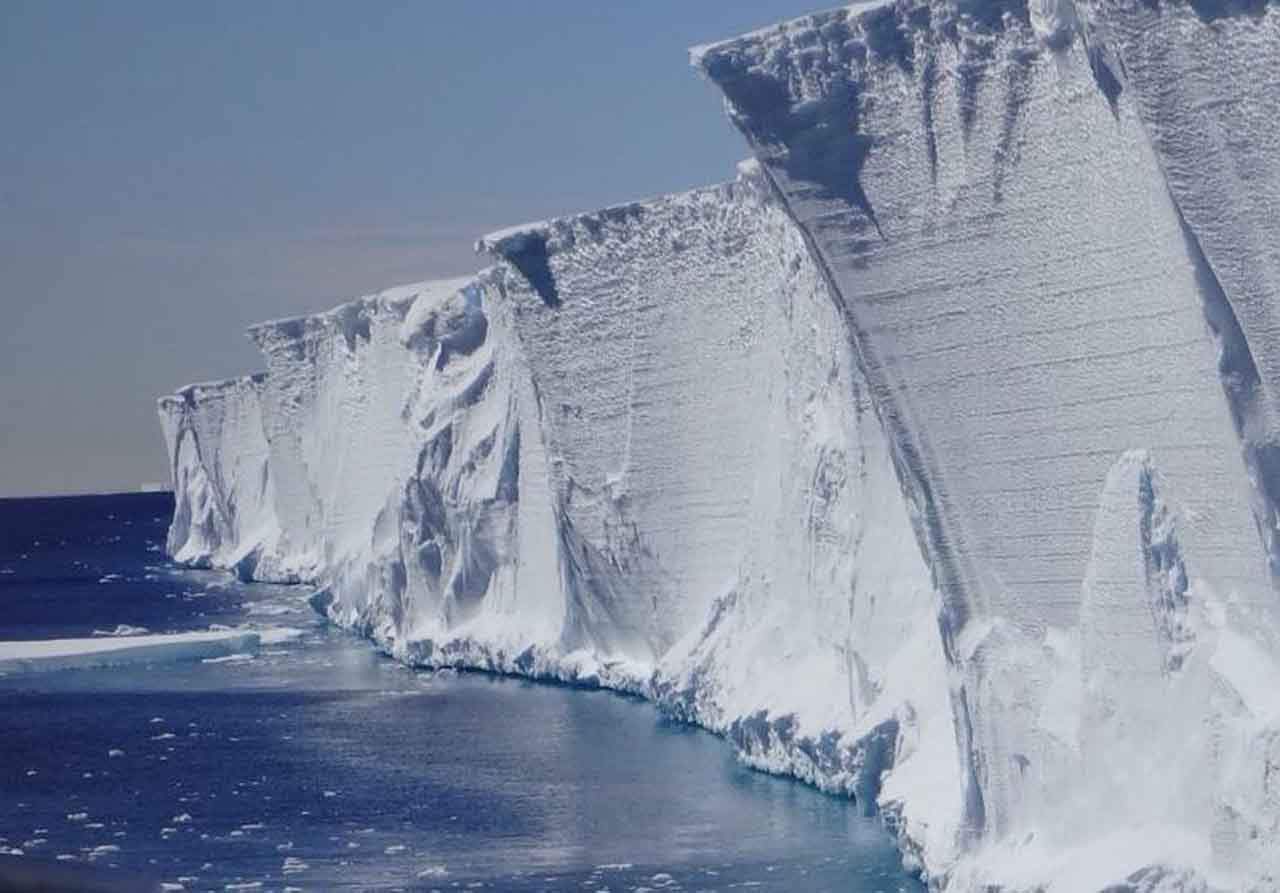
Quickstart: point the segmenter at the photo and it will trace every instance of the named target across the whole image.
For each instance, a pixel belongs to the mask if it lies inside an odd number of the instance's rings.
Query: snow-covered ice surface
[[[1272,310],[1280,289],[1277,91],[1265,75],[1280,56],[1280,13],[1274,4],[898,0],[822,13],[694,51],[756,155],[732,184],[504,230],[479,240],[496,265],[468,280],[399,287],[314,316],[256,326],[265,375],[185,389],[160,403],[179,502],[168,550],[182,562],[316,584],[315,606],[408,663],[488,669],[631,690],[732,739],[748,763],[848,793],[883,814],[938,889],[1271,889],[1280,883],[1280,636],[1276,392],[1280,377]]]

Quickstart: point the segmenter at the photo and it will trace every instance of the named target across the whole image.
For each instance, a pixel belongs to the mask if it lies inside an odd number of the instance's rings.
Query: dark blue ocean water
[[[172,499],[161,494],[0,502],[0,640],[82,637],[128,625],[158,632],[208,629],[212,625],[296,628],[302,636],[249,657],[0,677],[0,848],[24,853],[0,856],[0,871],[17,860],[134,881],[147,878],[190,890],[270,889],[725,890],[918,891],[881,828],[841,799],[742,768],[719,738],[665,719],[647,703],[616,695],[479,675],[411,671],[377,655],[366,643],[327,627],[307,608],[305,588],[241,584],[222,574],[175,569],[161,551]]]

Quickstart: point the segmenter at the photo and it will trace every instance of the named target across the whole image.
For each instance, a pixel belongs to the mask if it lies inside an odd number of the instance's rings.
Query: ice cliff
[[[219,382],[190,385],[159,401],[163,431],[170,458],[176,505],[166,545],[170,555],[180,562],[200,566],[234,568],[244,577],[287,581],[284,572],[271,572],[269,556],[277,554],[276,542],[279,532],[261,401],[264,376],[256,375]]]
[[[1280,887],[1280,661],[1276,303],[1280,295],[1280,92],[1268,74],[1280,59],[1280,7],[1266,2],[1119,0],[896,0],[817,14],[693,52],[755,154],[734,183],[493,233],[478,243],[495,265],[469,279],[399,287],[321,314],[254,327],[265,374],[184,389],[160,402],[178,504],[168,546],[176,559],[261,579],[313,581],[317,607],[406,662],[495,670],[631,690],[728,737],[749,763],[854,796],[896,829],[908,859],[944,890],[1268,890]]]

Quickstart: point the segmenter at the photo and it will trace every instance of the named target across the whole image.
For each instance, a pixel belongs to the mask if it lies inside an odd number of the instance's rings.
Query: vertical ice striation
[[[496,234],[482,241],[482,247],[504,261],[496,277],[538,390],[548,446],[571,611],[569,637],[651,662],[707,615],[711,601],[729,593],[739,572],[753,520],[749,511],[764,468],[775,474],[770,452],[785,433],[765,413],[782,364],[774,343],[783,329],[784,305],[800,289],[809,304],[822,297],[822,284],[789,265],[803,262],[803,246],[784,239],[783,221],[763,218],[753,183],[745,182]]]
[[[348,553],[360,548],[372,521],[398,476],[403,474],[408,455],[407,430],[400,417],[413,381],[407,353],[398,349],[399,328],[421,286],[410,286],[343,305],[327,313],[261,324],[250,329],[250,335],[265,355],[267,368],[262,391],[264,425],[278,497],[277,511],[300,575],[313,578],[315,569],[328,562],[341,563]]]
[[[656,667],[651,692],[675,713],[727,734],[754,765],[854,793],[871,809],[878,800],[920,837],[946,849],[955,830],[956,765],[945,670],[935,621],[937,597],[917,547],[887,444],[825,281],[757,166],[747,165],[737,183],[499,233],[482,240],[481,247],[505,262],[495,276],[537,388],[548,450],[566,588],[568,646],[585,643]],[[912,786],[931,789],[944,806],[925,821],[906,803]]]
[[[1267,655],[1277,653],[1276,593],[1266,571],[1274,519],[1254,489],[1267,490],[1267,437],[1251,428],[1250,357],[1234,336],[1197,229],[1160,139],[1149,99],[1135,100],[1125,78],[1151,77],[1148,90],[1194,118],[1204,105],[1184,101],[1173,73],[1134,72],[1128,62],[1134,44],[1158,58],[1191,44],[1203,70],[1225,67],[1214,47],[1223,42],[1239,77],[1277,51],[1272,14],[1219,26],[1249,34],[1188,35],[1203,24],[1190,12],[1101,3],[1081,17],[1069,3],[927,3],[902,0],[820,14],[695,51],[695,62],[724,92],[729,108],[830,278],[908,488],[919,496],[921,543],[942,593],[941,631],[964,682],[954,705],[971,781],[965,812],[971,849],[1005,847],[963,883],[1038,884],[1012,879],[1021,843],[1039,854],[1110,845],[1135,826],[1088,779],[1110,768],[1079,757],[1079,733],[1063,735],[1058,676],[1078,652],[1082,585],[1094,556],[1100,492],[1119,457],[1138,447],[1157,457],[1164,503],[1178,506],[1178,554],[1194,555],[1195,591],[1218,607],[1222,625]],[[1229,169],[1259,181],[1258,193],[1239,218],[1230,197],[1200,189],[1211,218],[1236,221],[1254,293],[1245,300],[1275,299],[1266,275],[1275,258],[1266,211],[1277,187],[1267,152],[1274,138],[1258,105],[1255,142],[1239,131]],[[1211,854],[1194,863],[1223,871],[1262,871],[1262,861],[1243,861],[1210,818],[1230,796],[1219,778],[1199,778],[1198,747],[1170,732],[1156,783],[1188,796],[1209,792],[1213,808],[1181,811],[1169,824]],[[1122,622],[1115,604],[1143,605],[1153,597],[1136,576],[1111,594],[1106,631],[1087,652],[1120,685],[1142,685],[1122,668],[1171,632]],[[1206,697],[1185,702],[1199,724],[1223,722],[1219,707]],[[1131,847],[1116,864],[1173,855]],[[1193,597],[1165,579],[1164,605]],[[1245,340],[1254,327],[1265,344],[1265,328],[1240,311]],[[1153,35],[1137,16],[1152,16],[1171,33]],[[1205,159],[1187,151],[1188,181]],[[1075,797],[1062,809],[1067,785],[1096,794]],[[1231,299],[1235,281],[1219,276]]]
[[[1099,26],[1125,63],[1126,80],[1190,235],[1204,255],[1209,289],[1221,289],[1220,313],[1224,335],[1223,369],[1258,492],[1259,516],[1275,574],[1280,574],[1280,418],[1280,237],[1280,94],[1270,73],[1280,57],[1280,6],[1264,1],[1238,4],[1223,2],[1161,3],[1115,2],[1097,5]]]

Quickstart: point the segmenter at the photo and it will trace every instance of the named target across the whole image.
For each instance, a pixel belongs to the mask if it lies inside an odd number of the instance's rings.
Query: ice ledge
[[[739,162],[737,180],[710,186],[611,206],[600,210],[531,222],[502,229],[481,237],[475,244],[477,251],[514,266],[548,307],[558,307],[561,299],[549,258],[589,245],[603,245],[620,233],[642,226],[647,217],[673,207],[692,207],[711,201],[728,203],[749,196],[763,198],[768,189],[762,169],[755,159]]]
[[[831,10],[813,13],[721,41],[694,46],[689,50],[691,66],[708,74],[728,58],[747,52],[780,50],[805,54],[815,61],[826,54],[827,61],[856,66],[879,61],[907,69],[913,66],[919,42],[941,38],[954,44],[983,42],[1005,31],[1031,25],[1045,46],[1059,48],[1070,43],[1080,25],[1073,0],[945,0],[936,3],[925,0],[872,0]]]
[[[609,226],[642,218],[655,207],[690,202],[708,198],[730,200],[741,195],[741,190],[758,190],[763,187],[761,167],[753,157],[738,162],[736,179],[728,182],[612,205],[602,209],[533,221],[499,229],[483,236],[475,242],[475,248],[478,253],[509,260],[511,254],[527,251],[540,240],[548,244],[551,253],[573,248],[577,241],[555,241],[556,234],[577,226],[586,237],[601,241]]]
[[[916,41],[931,34],[955,44],[984,39],[1014,27],[1029,26],[1042,47],[1061,51],[1082,35],[1095,52],[1098,35],[1093,33],[1092,22],[1096,11],[1129,5],[1123,0],[896,0],[871,0],[825,11],[812,13],[726,39],[695,45],[688,50],[691,66],[707,73],[724,58],[753,47],[806,49],[815,54],[824,39],[840,45],[843,58],[863,64],[869,59],[892,62],[907,68],[912,64]],[[1142,0],[1142,5],[1154,9],[1189,7],[1204,24],[1230,18],[1261,19],[1277,0]]]
[[[156,400],[161,411],[180,411],[208,401],[225,399],[236,394],[243,388],[255,388],[261,385],[265,379],[266,372],[257,372],[252,374],[189,384],[179,388],[173,394],[163,395]]]
[[[424,300],[440,304],[475,281],[477,274],[450,279],[427,280],[395,286],[342,303],[326,311],[270,320],[252,325],[247,330],[250,339],[261,347],[280,341],[295,341],[340,331],[347,335],[349,341],[361,334],[367,334],[368,316],[381,310],[389,311],[403,317],[407,316],[416,303]]]
[[[743,33],[735,37],[692,46],[688,49],[691,65],[702,70],[705,58],[716,52],[740,43],[768,42],[781,35],[820,27],[823,22],[835,16],[845,16],[853,18],[879,10],[892,7],[900,0],[865,0],[865,2],[851,4],[843,8],[826,12],[812,13]]]

